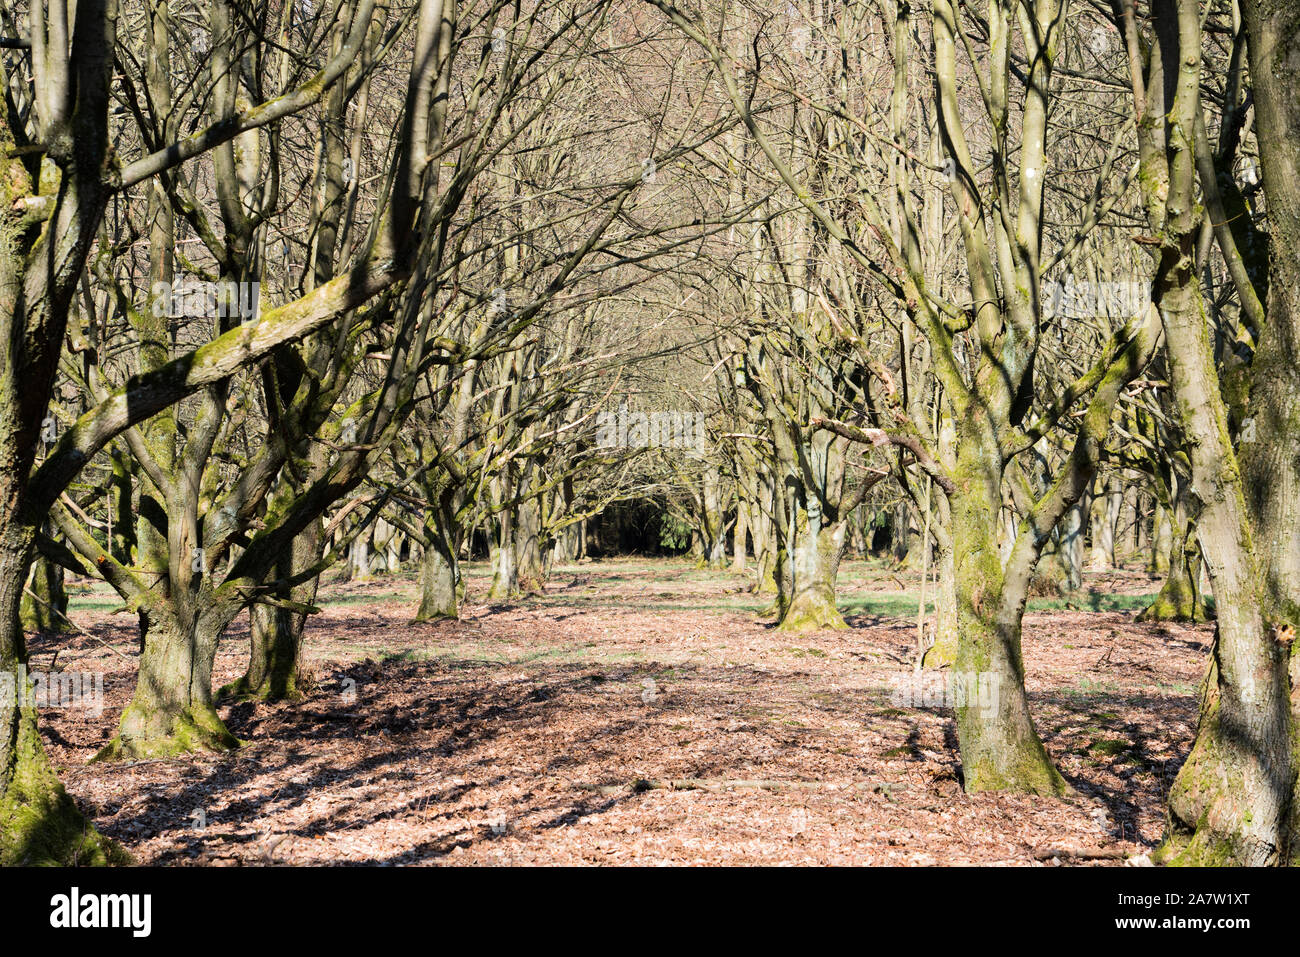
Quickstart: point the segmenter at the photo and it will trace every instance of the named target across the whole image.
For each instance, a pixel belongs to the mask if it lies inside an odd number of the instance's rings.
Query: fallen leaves
[[[252,743],[232,754],[114,766],[84,764],[111,733],[134,685],[133,663],[103,649],[104,640],[130,658],[137,644],[127,619],[71,610],[93,635],[57,638],[64,657],[105,672],[105,713],[46,712],[45,740],[69,790],[100,826],[146,864],[265,865],[304,864],[1042,864],[1116,863],[1149,850],[1161,832],[1166,791],[1190,740],[1209,631],[1138,624],[1128,612],[1034,612],[1026,620],[1025,654],[1034,718],[1063,774],[1091,800],[1071,802],[963,792],[951,712],[891,707],[890,680],[908,669],[915,619],[849,613],[850,631],[799,636],[799,646],[735,602],[736,578],[665,562],[619,562],[582,566],[591,598],[529,599],[514,607],[467,606],[465,621],[411,626],[415,582],[389,578],[322,589],[324,612],[310,621],[306,655],[323,682],[298,705],[239,704],[222,710],[233,732]],[[247,624],[228,633],[216,665],[220,682],[238,676],[246,660]],[[859,603],[893,586],[886,573],[854,577],[840,596]],[[484,569],[469,567],[470,595],[484,591]],[[53,651],[36,638],[33,653]]]

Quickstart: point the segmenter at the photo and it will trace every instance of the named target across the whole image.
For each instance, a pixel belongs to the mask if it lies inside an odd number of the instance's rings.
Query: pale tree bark
[[[1170,481],[1174,487],[1170,492],[1173,502],[1172,513],[1167,515],[1163,523],[1165,543],[1164,562],[1166,575],[1155,600],[1137,616],[1140,621],[1177,621],[1200,622],[1207,620],[1207,608],[1201,591],[1202,563],[1195,522],[1189,514],[1188,501],[1190,494],[1185,483],[1174,474]]]
[[[1292,640],[1296,624],[1295,535],[1300,508],[1297,500],[1295,358],[1297,315],[1289,306],[1297,291],[1271,277],[1267,317],[1262,312],[1253,281],[1239,268],[1234,277],[1245,311],[1256,319],[1259,338],[1251,402],[1255,441],[1236,451],[1199,283],[1196,253],[1201,214],[1194,198],[1200,160],[1206,160],[1200,94],[1202,44],[1200,12],[1194,0],[1158,0],[1153,10],[1154,41],[1143,56],[1132,3],[1125,0],[1121,13],[1130,56],[1143,166],[1142,187],[1147,216],[1159,244],[1155,291],[1168,341],[1168,358],[1178,418],[1187,437],[1193,493],[1198,501],[1197,532],[1216,601],[1217,631],[1200,719],[1193,746],[1170,791],[1166,835],[1157,857],[1170,863],[1267,865],[1291,862],[1295,855],[1296,727],[1291,698]],[[1243,3],[1271,222],[1283,233],[1297,224],[1295,151],[1291,133],[1300,69],[1276,42],[1295,26],[1295,10],[1276,5],[1266,11],[1251,0]],[[1293,258],[1274,245],[1269,268],[1294,277]],[[1215,230],[1225,260],[1242,262],[1228,229]],[[1219,190],[1214,176],[1200,175],[1213,207]],[[1268,478],[1261,482],[1260,458],[1267,460]],[[1268,384],[1274,375],[1283,381],[1279,391]],[[1283,369],[1269,360],[1284,356]],[[1274,535],[1291,532],[1285,543]]]

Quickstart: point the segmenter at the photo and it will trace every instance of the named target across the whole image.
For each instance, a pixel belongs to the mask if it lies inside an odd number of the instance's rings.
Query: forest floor
[[[1161,835],[1166,792],[1190,744],[1212,626],[1140,625],[1134,618],[1160,583],[1137,571],[1091,576],[1077,599],[1033,602],[1026,619],[1025,656],[1033,716],[1052,756],[1081,797],[1072,801],[962,792],[952,711],[898,707],[894,688],[910,674],[916,631],[917,576],[846,561],[839,596],[850,629],[795,635],[774,630],[742,576],[672,561],[618,560],[556,568],[545,595],[504,606],[484,605],[488,568],[467,566],[469,597],[461,622],[411,624],[417,590],[414,574],[322,586],[322,613],[309,621],[306,654],[315,689],[299,704],[223,704],[222,715],[246,745],[233,753],[114,765],[86,763],[110,737],[133,688],[137,650],[135,620],[103,586],[79,585],[68,613],[84,632],[31,640],[32,669],[48,668],[105,672],[103,712],[48,710],[42,720],[47,747],[66,787],[100,830],[120,842],[141,864],[1042,864],[1109,863],[1151,851]],[[247,661],[247,618],[229,631],[216,663],[218,684],[240,676]]]

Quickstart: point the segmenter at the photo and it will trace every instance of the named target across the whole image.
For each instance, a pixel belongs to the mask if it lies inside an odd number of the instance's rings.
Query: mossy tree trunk
[[[32,563],[30,578],[22,598],[20,615],[22,628],[27,631],[39,633],[59,633],[73,630],[66,616],[68,598],[64,586],[64,571],[62,567],[39,554]]]
[[[212,671],[220,635],[233,616],[211,610],[179,620],[167,612],[151,611],[134,692],[121,717],[117,736],[96,755],[97,760],[125,760],[167,757],[181,754],[225,751],[239,746],[239,740],[229,731],[216,710],[212,685]]]
[[[846,523],[841,521],[825,525],[814,501],[809,507],[798,507],[793,540],[789,554],[789,590],[779,621],[781,630],[799,631],[823,629],[840,629],[848,627],[836,606],[836,580],[846,535]]]
[[[110,191],[104,172],[110,155],[107,125],[117,21],[105,3],[90,0],[77,6],[75,24],[66,17],[66,8],[32,8],[31,29],[64,37],[44,50],[36,101],[21,116],[9,114],[18,101],[8,86],[0,102],[0,347],[0,683],[0,854],[0,864],[105,864],[115,856],[113,846],[98,835],[65,792],[48,761],[37,726],[37,716],[19,679],[28,662],[20,612],[37,530],[49,506],[32,501],[45,495],[54,500],[70,479],[31,481],[65,338],[69,306],[79,285]],[[17,148],[36,130],[43,145],[38,156]],[[32,219],[22,214],[30,201],[57,212]],[[61,458],[47,447],[47,462]],[[59,30],[56,9],[65,20]]]
[[[415,617],[416,621],[427,621],[459,618],[459,572],[457,548],[441,527],[430,529],[431,534],[426,544],[421,564],[420,583],[421,600]]]
[[[1253,361],[1251,402],[1257,417],[1254,441],[1242,445],[1242,468],[1255,525],[1264,589],[1264,612],[1271,652],[1287,666],[1293,769],[1300,765],[1300,643],[1293,639],[1300,631],[1300,474],[1300,262],[1295,254],[1300,245],[1300,159],[1295,142],[1300,125],[1300,60],[1295,53],[1300,36],[1300,3],[1295,0],[1244,0],[1242,7],[1248,36],[1253,87],[1262,128],[1259,135],[1270,230],[1267,323]],[[1293,775],[1281,861],[1300,864],[1300,776]]]
[[[18,615],[34,529],[18,520],[0,503],[0,865],[99,865],[126,860],[124,854],[92,828],[63,788],[49,763],[37,725],[37,711],[21,689],[20,678],[25,678],[26,650]],[[0,476],[0,492],[13,492],[12,476]],[[0,499],[11,503],[15,497],[0,493]]]
[[[253,698],[268,702],[300,700],[303,696],[301,665],[302,649],[307,615],[284,607],[257,602],[250,609],[250,657],[246,673],[234,682],[221,688],[217,698]]]
[[[692,529],[691,556],[698,568],[724,569],[727,564],[726,536],[730,526],[726,521],[721,478],[716,471],[706,470],[699,476],[678,472],[689,486],[689,521]]]
[[[1267,322],[1255,286],[1239,267],[1234,280],[1246,311],[1261,330],[1253,374],[1259,384],[1276,375],[1283,391],[1260,390],[1251,400],[1262,463],[1244,446],[1245,469],[1233,445],[1230,420],[1200,286],[1196,253],[1203,217],[1208,212],[1229,267],[1243,263],[1223,215],[1220,185],[1231,181],[1204,167],[1198,176],[1206,199],[1204,212],[1196,200],[1199,159],[1214,165],[1207,148],[1195,144],[1202,131],[1200,10],[1194,0],[1156,0],[1151,21],[1155,40],[1149,60],[1134,65],[1148,74],[1133,87],[1142,149],[1141,187],[1149,225],[1160,242],[1153,292],[1164,325],[1174,405],[1187,442],[1192,491],[1197,500],[1196,529],[1216,600],[1217,634],[1193,748],[1171,787],[1165,838],[1156,858],[1169,863],[1263,865],[1284,863],[1293,856],[1297,767],[1286,627],[1295,627],[1294,587],[1276,558],[1293,549],[1300,518],[1295,482],[1294,433],[1299,416],[1294,350],[1300,317],[1292,308],[1296,289],[1270,296]],[[1252,74],[1271,222],[1276,230],[1296,225],[1296,203],[1275,208],[1276,195],[1296,195],[1294,144],[1269,144],[1268,133],[1282,130],[1281,115],[1300,116],[1295,103],[1300,63],[1289,63],[1276,34],[1259,43],[1259,10],[1253,0],[1245,0]],[[1290,33],[1296,21],[1293,4],[1274,26]],[[1293,84],[1281,103],[1273,86],[1284,78]],[[1288,251],[1283,268],[1292,280],[1296,269]],[[1127,30],[1137,32],[1131,7],[1125,14]],[[1284,530],[1293,536],[1287,544],[1270,544]],[[1270,368],[1269,355],[1285,358],[1280,367]],[[1263,519],[1281,519],[1280,529],[1264,524]]]
[[[963,685],[979,692],[957,702],[956,715],[966,791],[1007,790],[1045,795],[1062,795],[1070,790],[1050,759],[1034,727],[1025,690],[1021,637],[1021,619],[1032,567],[1019,569],[1019,579],[1008,589],[998,545],[996,525],[988,518],[998,514],[1002,499],[1001,480],[1003,464],[995,455],[981,454],[977,434],[962,437],[957,467],[959,478],[950,497],[957,612],[958,648],[954,672]],[[979,422],[969,422],[965,429],[978,433]]]
[[[1293,54],[1300,2],[1242,2],[1270,227],[1268,275],[1255,271],[1249,252],[1263,247],[1264,236],[1250,233],[1240,245],[1232,229],[1254,230],[1250,219],[1229,229],[1221,189],[1235,205],[1232,177],[1218,175],[1200,130],[1200,11],[1191,0],[1163,0],[1153,9],[1161,62],[1180,65],[1173,108],[1152,109],[1152,117],[1169,116],[1166,151],[1144,158],[1148,216],[1162,241],[1157,286],[1168,342],[1172,385],[1179,421],[1188,436],[1193,488],[1200,504],[1196,531],[1216,599],[1217,636],[1196,738],[1170,793],[1167,831],[1158,858],[1172,863],[1265,865],[1295,863],[1300,844],[1297,838],[1298,795],[1295,632],[1300,625],[1300,448],[1300,274],[1293,252],[1300,237],[1300,162],[1293,134],[1300,124],[1300,63]],[[1241,428],[1241,448],[1233,448],[1230,417],[1192,253],[1200,219],[1194,201],[1194,159],[1200,159],[1200,181],[1219,244],[1258,339],[1250,371],[1250,397],[1232,410]]]
[[[862,484],[855,496],[845,496],[843,486],[847,460],[844,439],[823,431],[807,442],[797,446],[798,435],[783,430],[777,443],[787,480],[779,486],[778,506],[785,521],[777,528],[778,560],[775,572],[779,590],[777,606],[779,627],[783,630],[843,629],[847,626],[836,606],[836,581],[847,534],[846,522],[841,516],[859,504],[869,483]]]
[[[234,682],[221,688],[216,697],[253,698],[268,702],[300,700],[303,696],[302,652],[307,614],[301,607],[315,604],[320,578],[313,575],[309,580],[291,588],[279,588],[272,592],[273,597],[293,604],[271,604],[259,602],[250,607],[250,656],[246,673]],[[295,538],[290,553],[279,561],[273,574],[277,580],[285,580],[307,572],[322,560],[325,545],[323,524],[318,519]]]
[[[1172,518],[1169,522],[1168,551],[1165,562],[1167,569],[1165,580],[1152,603],[1138,615],[1139,621],[1158,621],[1201,622],[1207,620],[1207,609],[1201,589],[1201,555],[1196,533],[1196,524],[1188,517],[1185,503],[1186,495],[1180,490]]]

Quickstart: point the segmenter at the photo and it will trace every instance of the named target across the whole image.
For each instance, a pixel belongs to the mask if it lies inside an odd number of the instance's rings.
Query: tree
[[[1159,857],[1173,863],[1270,865],[1293,862],[1296,854],[1296,720],[1291,694],[1300,579],[1295,534],[1300,525],[1295,428],[1300,402],[1295,390],[1299,335],[1296,290],[1284,281],[1296,268],[1280,239],[1297,236],[1294,151],[1286,131],[1294,127],[1297,72],[1275,45],[1295,24],[1293,9],[1242,3],[1271,230],[1267,242],[1251,222],[1236,236],[1222,210],[1238,191],[1228,172],[1238,140],[1231,131],[1212,153],[1202,103],[1202,32],[1199,6],[1190,0],[1156,0],[1149,33],[1141,28],[1131,0],[1123,0],[1116,8],[1129,55],[1143,166],[1140,182],[1157,258],[1155,293],[1168,343],[1168,361],[1179,421],[1188,439],[1192,492],[1200,508],[1196,528],[1216,603],[1216,638],[1194,745],[1170,790],[1168,827]],[[1253,347],[1244,401],[1228,404],[1236,394],[1220,371],[1202,298],[1198,242],[1207,213],[1241,303],[1244,329]],[[1231,75],[1221,121],[1229,130],[1240,121],[1237,78]],[[1268,248],[1267,272],[1252,268],[1251,248]],[[1240,450],[1232,436],[1240,428]]]

